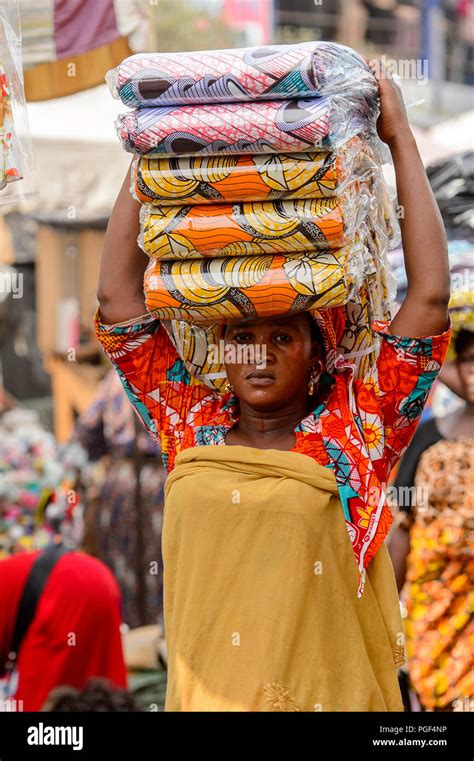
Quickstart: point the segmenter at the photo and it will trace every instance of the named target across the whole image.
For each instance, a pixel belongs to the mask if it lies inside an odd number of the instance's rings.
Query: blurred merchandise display
[[[431,164],[427,168],[428,177],[443,218],[448,238],[470,239],[474,245],[474,151],[468,151],[450,157],[444,160],[439,160]]]
[[[60,536],[72,547],[78,547],[82,541],[83,529],[83,513],[81,501],[76,489],[78,476],[88,459],[84,451],[77,443],[60,450],[53,436],[40,425],[37,414],[32,410],[17,408],[3,414],[0,424],[0,557],[13,553],[43,548]]]

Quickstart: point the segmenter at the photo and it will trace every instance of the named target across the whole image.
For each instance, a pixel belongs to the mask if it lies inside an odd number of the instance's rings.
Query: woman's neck
[[[251,408],[240,400],[240,416],[238,422],[229,432],[226,438],[226,442],[231,444],[244,443],[254,447],[268,448],[272,445],[277,449],[279,444],[284,448],[291,448],[295,442],[294,430],[303,418],[307,416],[314,407],[314,402],[309,397],[301,400],[295,400],[295,402],[281,410],[265,412]]]

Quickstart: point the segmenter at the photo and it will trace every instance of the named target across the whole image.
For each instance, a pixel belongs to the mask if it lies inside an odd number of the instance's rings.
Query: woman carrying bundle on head
[[[163,528],[164,614],[168,653],[167,711],[402,711],[396,668],[404,661],[403,635],[394,573],[384,541],[392,521],[384,491],[389,474],[413,436],[428,394],[444,360],[450,338],[448,258],[443,228],[408,122],[399,90],[390,78],[379,76],[381,111],[377,130],[391,150],[396,170],[399,202],[404,208],[402,235],[409,286],[407,296],[392,322],[373,322],[382,342],[373,372],[360,379],[352,377],[354,367],[335,352],[345,323],[341,308],[320,310],[314,320],[309,314],[229,321],[222,329],[225,345],[265,347],[266,365],[226,361],[228,386],[222,395],[189,373],[162,323],[144,307],[143,276],[147,258],[137,246],[139,203],[130,197],[128,175],[119,195],[108,227],[99,288],[98,337],[116,368],[132,403],[150,432],[159,440],[168,474]]]

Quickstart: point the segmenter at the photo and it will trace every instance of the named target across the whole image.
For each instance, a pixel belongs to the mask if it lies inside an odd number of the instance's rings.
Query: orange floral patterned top
[[[346,523],[359,571],[359,597],[363,592],[367,565],[384,541],[393,519],[386,497],[386,485],[392,468],[406,449],[418,425],[425,402],[446,356],[452,332],[452,324],[441,335],[412,338],[391,335],[388,321],[372,321],[372,329],[381,337],[377,361],[363,379],[354,378],[355,366],[338,353],[336,348],[345,324],[342,308],[336,308],[311,312],[322,332],[325,346],[325,365],[313,411],[299,423],[295,430],[296,443],[292,450],[306,455],[334,471]],[[160,444],[165,467],[171,472],[176,454],[183,449],[203,445],[224,445],[226,433],[239,418],[239,401],[233,394],[220,394],[189,374],[175,346],[170,328],[151,314],[116,325],[103,325],[98,311],[95,318],[97,335],[106,353],[116,368],[128,396],[149,432]]]

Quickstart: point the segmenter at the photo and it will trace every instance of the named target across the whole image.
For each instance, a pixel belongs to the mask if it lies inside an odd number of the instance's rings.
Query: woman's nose
[[[272,343],[264,333],[260,335],[256,336],[255,349],[256,356],[262,357],[264,361],[268,364],[274,363],[275,359],[275,355],[273,349]]]

